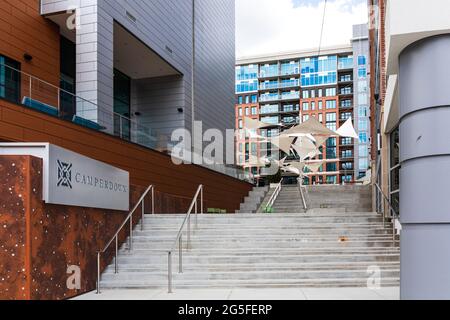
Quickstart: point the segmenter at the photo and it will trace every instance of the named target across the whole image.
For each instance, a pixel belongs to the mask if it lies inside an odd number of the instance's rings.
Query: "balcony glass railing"
[[[278,105],[265,105],[261,106],[260,114],[266,114],[277,113],[279,112],[279,108]]]
[[[282,100],[299,99],[300,97],[300,93],[298,92],[291,92],[287,93],[282,93],[281,96],[281,100]]]
[[[277,82],[261,82],[259,85],[260,90],[265,90],[278,89],[279,87],[279,83]]]
[[[353,67],[353,57],[347,57],[345,58],[339,58],[338,67],[338,69],[342,70],[343,69],[352,69]]]
[[[80,126],[117,137],[163,153],[170,153],[174,145],[166,134],[161,134],[156,130],[150,127],[142,125],[137,121],[120,114],[116,113],[111,110],[91,102],[38,78],[0,63],[0,73],[6,75],[0,79],[0,98],[25,107]],[[203,166],[218,172],[243,180],[248,180],[251,178],[238,168],[219,164],[210,165],[204,164]]]
[[[281,81],[280,86],[278,87],[282,88],[297,87],[301,84],[300,83],[299,79],[292,79],[288,80],[285,80]]]
[[[260,69],[260,77],[264,78],[265,77],[275,77],[279,75],[279,69],[278,65],[272,65],[268,66],[261,66]]]
[[[299,74],[300,72],[300,68],[298,63],[294,64],[282,64],[280,74],[284,76],[287,75]]]
[[[277,94],[263,94],[265,95],[261,95],[259,101],[262,102],[273,101],[281,99],[279,98],[281,97]]]

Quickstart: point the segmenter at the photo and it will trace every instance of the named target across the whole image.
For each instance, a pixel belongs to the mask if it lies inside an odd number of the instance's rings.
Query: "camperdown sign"
[[[43,199],[46,203],[64,205],[128,211],[129,207],[129,173],[125,171],[70,151],[51,144],[0,144],[1,154],[9,153],[14,154],[32,155],[43,159],[43,184],[44,188],[43,193]]]

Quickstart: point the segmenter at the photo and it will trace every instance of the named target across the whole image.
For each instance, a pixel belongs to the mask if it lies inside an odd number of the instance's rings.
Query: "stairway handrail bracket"
[[[204,214],[204,185],[199,185],[194,197],[189,208],[181,226],[175,239],[174,243],[168,252],[168,292],[171,293],[173,292],[172,283],[173,285],[172,260],[172,255],[176,250],[178,245],[179,255],[179,274],[183,273],[183,232],[186,225],[187,229],[187,244],[186,249],[189,250],[191,242],[191,219],[192,211],[195,210],[195,229],[199,228],[198,227],[198,201],[200,197],[200,214]]]
[[[145,229],[144,228],[145,210],[145,200],[147,196],[151,192],[151,211],[153,216],[155,213],[155,203],[154,199],[155,193],[155,186],[150,184],[141,196],[134,207],[129,213],[123,222],[109,242],[105,246],[102,250],[97,252],[97,294],[100,294],[101,266],[101,255],[105,253],[109,248],[115,240],[115,274],[119,273],[118,272],[118,266],[119,234],[129,222],[130,227],[129,244],[129,248],[130,252],[132,251],[133,237],[133,216],[139,207],[141,207],[141,230]]]

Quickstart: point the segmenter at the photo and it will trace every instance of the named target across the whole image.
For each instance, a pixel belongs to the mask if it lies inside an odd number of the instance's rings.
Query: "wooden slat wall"
[[[183,197],[192,197],[199,184],[205,184],[205,199],[210,207],[225,209],[229,212],[234,212],[251,189],[251,185],[204,168],[193,165],[174,165],[169,156],[132,144],[111,136],[81,127],[65,121],[4,101],[0,99],[0,140],[19,142],[48,142],[123,169],[130,172],[131,183],[142,186],[146,186],[150,184],[155,184],[157,189],[162,192]]]
[[[39,8],[40,0],[0,0],[0,54],[1,54],[20,62],[22,71],[33,75],[54,85],[59,85],[60,70],[59,49],[60,43],[59,26],[40,16]],[[26,52],[34,57],[31,62],[26,62],[23,56]]]

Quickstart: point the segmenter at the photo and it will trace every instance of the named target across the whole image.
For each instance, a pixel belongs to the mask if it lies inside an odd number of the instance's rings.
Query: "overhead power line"
[[[322,46],[323,36],[325,21],[326,17],[327,1],[328,0],[325,0],[324,4],[324,8],[322,22],[320,38],[318,54],[319,57],[321,52]]]

